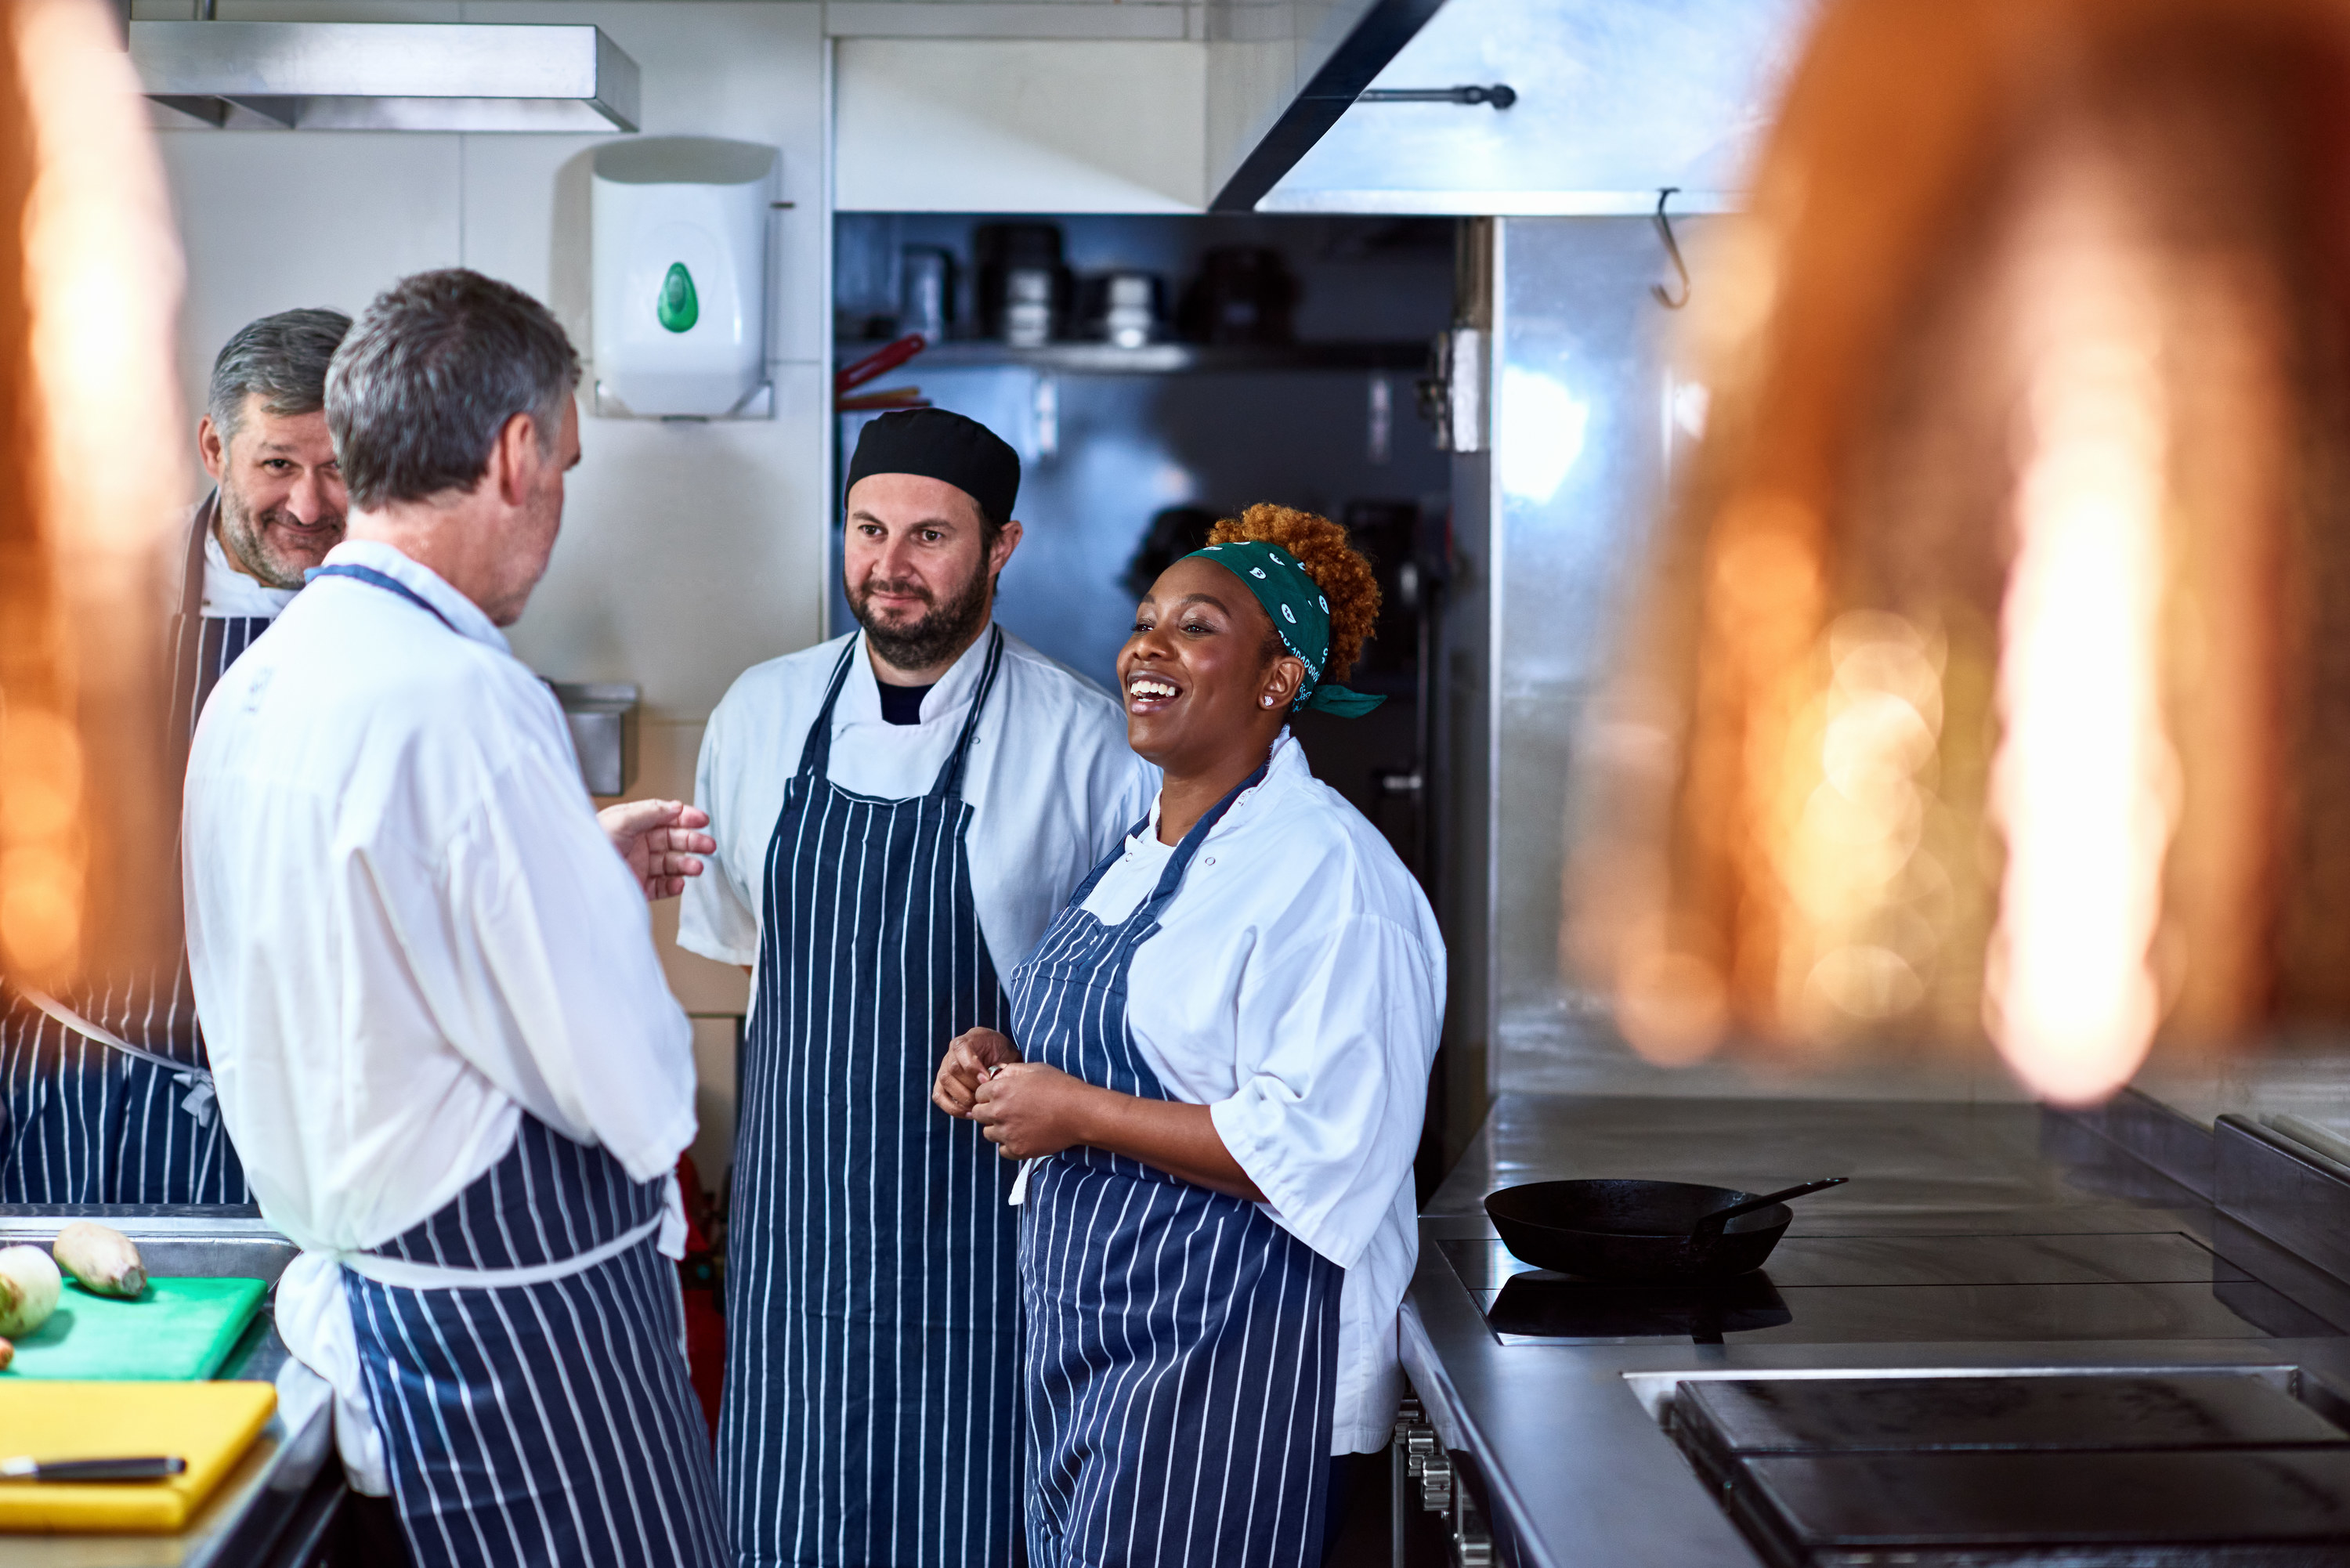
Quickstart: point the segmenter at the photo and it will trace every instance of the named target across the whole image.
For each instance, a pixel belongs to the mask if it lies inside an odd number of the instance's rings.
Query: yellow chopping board
[[[188,1461],[186,1472],[165,1481],[120,1483],[37,1483],[0,1481],[0,1532],[168,1533],[180,1532],[251,1446],[276,1409],[276,1388],[264,1382],[87,1382],[14,1380],[0,1383],[0,1458],[28,1456],[43,1460],[176,1454]]]

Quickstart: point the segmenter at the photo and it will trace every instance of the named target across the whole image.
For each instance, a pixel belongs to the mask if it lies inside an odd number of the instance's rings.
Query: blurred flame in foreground
[[[174,937],[173,798],[164,700],[165,575],[184,485],[185,441],[171,355],[182,275],[169,205],[144,108],[107,8],[97,0],[16,0],[0,10],[0,203],[15,219],[0,228],[0,424],[11,455],[0,475],[0,966],[12,980],[64,988],[98,968],[138,967],[167,952]]]
[[[2350,7],[2319,0],[1832,0],[1790,88],[1743,214],[1716,235],[1687,317],[1679,379],[1711,389],[1706,430],[1653,566],[1638,634],[1591,738],[1596,805],[1571,854],[1567,957],[1615,996],[1624,1033],[1651,1060],[1685,1063],[1725,1047],[1798,1062],[1845,1052],[1978,1047],[1986,1031],[2021,1079],[2049,1100],[2088,1104],[2124,1084],[2165,1035],[2214,1041],[2350,1019],[2350,224],[2338,216],[2350,149]]]
[[[2162,533],[2168,423],[2157,367],[2161,327],[2149,279],[2106,211],[2111,188],[2090,170],[2064,170],[2039,217],[2059,232],[2033,236],[2022,317],[2026,449],[2015,502],[2016,546],[2003,603],[1998,691],[2002,736],[1991,779],[1991,817],[2004,834],[2008,855],[1987,998],[2000,1046],[2023,1075],[2058,1101],[2093,1099],[2126,1080],[2141,1063],[2158,1020],[2157,983],[2147,957],[2160,909],[2160,870],[2171,827],[2165,786],[2175,765],[2165,732],[2157,677],[2165,568]]]

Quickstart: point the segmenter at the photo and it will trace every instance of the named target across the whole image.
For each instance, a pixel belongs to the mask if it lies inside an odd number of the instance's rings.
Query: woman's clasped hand
[[[1064,1072],[1042,1064],[1024,1063],[1011,1040],[997,1031],[977,1027],[951,1041],[935,1079],[932,1100],[944,1112],[976,1122],[1003,1157],[1023,1159],[1050,1156],[1085,1141],[1087,1103],[1100,1092]]]

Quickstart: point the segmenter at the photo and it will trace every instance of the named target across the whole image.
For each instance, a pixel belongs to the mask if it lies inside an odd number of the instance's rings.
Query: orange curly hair
[[[1371,635],[1383,597],[1370,564],[1349,542],[1346,527],[1317,514],[1272,504],[1261,503],[1248,507],[1240,518],[1220,521],[1211,532],[1209,544],[1253,541],[1274,544],[1294,556],[1328,599],[1332,627],[1330,655],[1321,679],[1330,681],[1343,680]]]

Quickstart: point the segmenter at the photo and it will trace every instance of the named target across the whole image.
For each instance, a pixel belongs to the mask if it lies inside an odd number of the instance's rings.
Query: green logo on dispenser
[[[659,294],[656,309],[657,318],[663,327],[674,333],[683,333],[695,326],[699,313],[697,293],[690,273],[681,261],[669,268]]]

